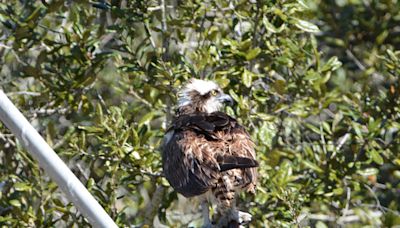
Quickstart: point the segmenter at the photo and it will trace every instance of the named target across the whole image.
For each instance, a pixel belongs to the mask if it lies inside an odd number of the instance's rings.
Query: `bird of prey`
[[[238,227],[243,222],[247,222],[252,219],[250,214],[237,210],[235,206],[237,194],[243,191],[254,193],[257,179],[257,173],[256,168],[258,164],[255,153],[254,144],[245,128],[238,123],[234,118],[220,111],[224,104],[232,104],[234,100],[228,95],[224,93],[216,82],[197,79],[191,79],[178,94],[178,105],[175,118],[165,134],[162,149],[162,163],[164,175],[174,190],[186,197],[200,196],[203,201],[202,205],[205,227]],[[209,208],[208,203],[215,203],[217,207],[212,223],[209,217]]]

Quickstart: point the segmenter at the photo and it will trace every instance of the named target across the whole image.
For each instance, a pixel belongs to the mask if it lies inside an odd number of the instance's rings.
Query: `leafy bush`
[[[400,40],[399,35],[400,5],[395,1],[296,1],[292,0],[210,1],[67,1],[20,1],[0,3],[0,42],[1,80],[0,85],[120,226],[196,225],[199,217],[196,207],[186,206],[185,201],[172,190],[161,174],[159,146],[164,132],[174,113],[177,89],[191,77],[214,79],[239,103],[236,108],[226,110],[248,128],[257,146],[260,177],[256,196],[243,196],[240,207],[254,214],[252,226],[382,226],[400,225],[400,140],[398,136],[400,120]],[[83,226],[87,222],[6,128],[0,124],[0,224],[6,226]]]

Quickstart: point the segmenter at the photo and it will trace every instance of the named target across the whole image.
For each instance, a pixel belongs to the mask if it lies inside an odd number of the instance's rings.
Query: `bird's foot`
[[[239,224],[246,224],[250,222],[251,222],[252,218],[252,215],[251,214],[246,212],[238,211],[238,218]]]
[[[213,219],[213,223],[212,227],[244,227],[249,223],[250,223],[252,219],[252,215],[249,213],[241,211],[234,209],[233,209],[229,211],[231,212],[226,213],[222,216]]]

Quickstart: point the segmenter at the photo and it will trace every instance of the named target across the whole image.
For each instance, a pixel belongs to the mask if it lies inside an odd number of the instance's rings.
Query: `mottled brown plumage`
[[[256,168],[258,164],[256,160],[254,145],[247,132],[235,119],[224,113],[214,110],[222,106],[211,102],[221,102],[229,100],[228,96],[222,93],[220,89],[214,85],[209,91],[203,87],[199,92],[194,89],[185,89],[181,99],[177,114],[165,136],[162,152],[164,174],[172,187],[178,192],[187,197],[198,196],[207,193],[212,193],[216,200],[219,214],[233,213],[230,219],[237,220],[235,205],[235,196],[237,192],[243,191],[254,192],[257,178]]]

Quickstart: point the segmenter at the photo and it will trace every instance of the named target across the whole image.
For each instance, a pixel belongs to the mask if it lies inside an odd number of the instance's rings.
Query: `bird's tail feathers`
[[[247,168],[258,167],[259,165],[257,161],[251,158],[246,157],[242,157],[230,155],[226,156],[221,156],[217,158],[218,164],[219,162],[220,170],[221,172],[233,169],[238,169]]]

